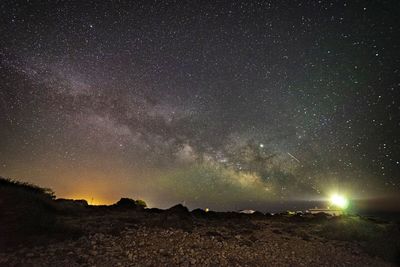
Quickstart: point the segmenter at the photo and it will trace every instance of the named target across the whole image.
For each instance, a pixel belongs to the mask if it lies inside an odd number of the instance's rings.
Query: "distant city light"
[[[346,209],[347,208],[349,203],[347,199],[343,196],[335,194],[331,196],[330,201],[332,205],[342,209]]]

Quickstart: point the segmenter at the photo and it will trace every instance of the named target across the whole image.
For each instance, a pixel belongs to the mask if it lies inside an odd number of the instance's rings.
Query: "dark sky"
[[[334,191],[354,198],[369,198],[400,195],[400,133],[399,129],[400,51],[399,1],[0,1],[0,175],[51,187],[59,197],[85,198],[96,203],[112,203],[122,196],[145,199],[151,206],[165,207],[182,201],[190,207],[230,209],[266,206],[275,201],[311,200],[324,199]]]

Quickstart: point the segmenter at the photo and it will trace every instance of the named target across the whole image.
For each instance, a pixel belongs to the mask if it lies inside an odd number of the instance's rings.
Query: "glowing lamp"
[[[342,196],[335,194],[330,199],[330,201],[332,205],[342,209],[346,209],[348,206],[348,200],[343,196]]]

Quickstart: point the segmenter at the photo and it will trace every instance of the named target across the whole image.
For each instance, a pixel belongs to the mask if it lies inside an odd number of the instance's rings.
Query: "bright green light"
[[[330,200],[331,204],[342,209],[346,209],[348,206],[348,200],[344,197],[336,194],[332,196]]]

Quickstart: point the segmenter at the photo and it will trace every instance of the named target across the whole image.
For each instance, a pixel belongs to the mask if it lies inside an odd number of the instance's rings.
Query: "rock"
[[[205,235],[210,236],[223,236],[220,232],[214,231],[207,231],[205,234]]]
[[[91,221],[89,223],[82,219],[82,226],[92,230],[88,233],[86,238],[56,242],[42,247],[25,248],[22,254],[15,252],[4,253],[0,252],[0,265],[11,266],[149,266],[289,266],[340,266],[344,264],[351,266],[385,266],[380,259],[374,259],[349,241],[346,247],[344,242],[327,240],[322,242],[315,238],[308,242],[303,241],[301,233],[310,234],[307,226],[298,225],[294,236],[286,240],[287,234],[281,234],[282,229],[292,226],[292,222],[265,219],[255,220],[247,215],[237,217],[233,214],[227,213],[223,216],[234,218],[229,220],[222,216],[216,219],[202,218],[196,218],[193,213],[189,213],[190,219],[181,219],[180,214],[188,214],[188,209],[181,205],[162,212],[163,214],[142,213],[122,210],[114,210],[107,215],[89,217]],[[109,234],[99,233],[105,224],[109,229],[120,223],[124,223],[131,216],[141,222],[133,228],[125,225],[119,236],[114,236]],[[193,231],[189,232],[175,226],[182,221],[193,221]],[[158,227],[146,222],[161,222],[162,226]],[[171,219],[166,222],[167,214]]]
[[[190,213],[187,207],[183,206],[182,204],[178,204],[164,211],[168,214],[175,214],[181,216],[186,217],[190,216]]]
[[[128,255],[127,255],[129,260],[132,261],[133,259],[133,254],[132,253],[128,253]]]
[[[205,218],[207,216],[207,212],[205,210],[201,209],[197,208],[199,209],[196,209],[191,212],[195,217],[200,218]]]
[[[253,219],[254,218],[260,219],[264,217],[264,214],[259,211],[256,211],[250,215]]]
[[[155,208],[149,208],[144,210],[146,211],[144,212],[158,214],[165,212],[161,209]]]
[[[280,230],[276,229],[273,229],[272,232],[276,234],[283,234]]]
[[[249,237],[249,240],[252,242],[256,242],[258,240],[256,236],[252,235]]]

